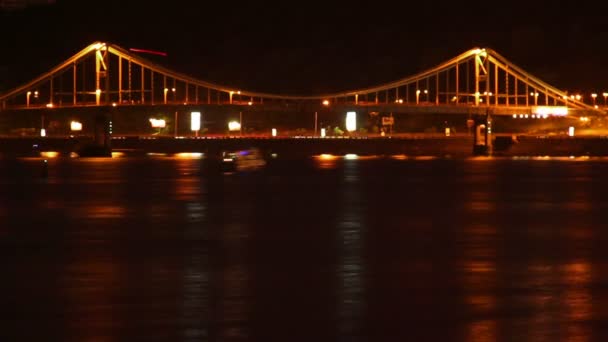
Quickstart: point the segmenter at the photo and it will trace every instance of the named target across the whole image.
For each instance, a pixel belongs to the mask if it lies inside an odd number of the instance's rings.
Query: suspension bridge
[[[265,93],[231,87],[200,80],[160,65],[117,45],[96,41],[40,76],[0,95],[0,110],[72,108],[90,107],[127,106],[198,105],[202,106],[223,105],[265,107],[292,102],[339,108],[351,108],[364,107],[370,110],[397,113],[480,114],[502,115],[587,116],[601,114],[605,112],[578,99],[528,73],[491,49],[474,48],[434,67],[414,75],[381,85],[328,94],[306,95],[285,95]]]

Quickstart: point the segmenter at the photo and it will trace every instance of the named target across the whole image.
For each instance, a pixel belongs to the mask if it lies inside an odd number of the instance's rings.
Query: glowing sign
[[[350,132],[355,131],[356,129],[356,112],[347,112],[346,119],[346,130]]]
[[[192,131],[196,131],[200,130],[201,126],[201,113],[199,112],[191,112],[191,129]]]
[[[153,128],[164,128],[166,125],[166,123],[164,119],[158,119],[150,118],[149,120]]]
[[[239,122],[235,121],[230,121],[228,124],[229,131],[239,131],[241,128],[241,124]]]
[[[81,123],[77,121],[71,121],[70,126],[72,131],[81,131],[82,129],[82,123]]]

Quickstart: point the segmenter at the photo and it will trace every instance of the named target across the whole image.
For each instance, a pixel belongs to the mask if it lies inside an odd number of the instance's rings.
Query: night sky
[[[261,2],[189,1],[57,1],[53,4],[3,12],[0,18],[2,50],[0,57],[0,89],[11,88],[47,70],[94,41],[100,40],[117,44],[123,47],[159,50],[167,53],[168,57],[144,56],[173,69],[201,79],[241,89],[265,92],[308,95],[377,85],[414,74],[476,46],[492,48],[519,66],[560,89],[584,93],[608,91],[608,8],[586,7],[571,2],[567,4],[529,2],[516,4],[512,1],[495,3],[421,1],[416,4],[406,0],[397,5],[390,2],[311,3],[285,1],[280,5]]]

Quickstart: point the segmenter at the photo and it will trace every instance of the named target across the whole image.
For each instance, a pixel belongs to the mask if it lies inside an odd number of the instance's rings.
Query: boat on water
[[[223,171],[248,171],[257,170],[265,166],[266,162],[261,152],[258,148],[250,148],[250,149],[231,151],[223,151],[221,159]]]

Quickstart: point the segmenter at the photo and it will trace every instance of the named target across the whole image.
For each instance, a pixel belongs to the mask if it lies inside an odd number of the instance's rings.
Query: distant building
[[[0,0],[0,10],[4,10],[8,11],[24,9],[24,8],[32,6],[45,5],[51,5],[55,3],[55,0]]]

